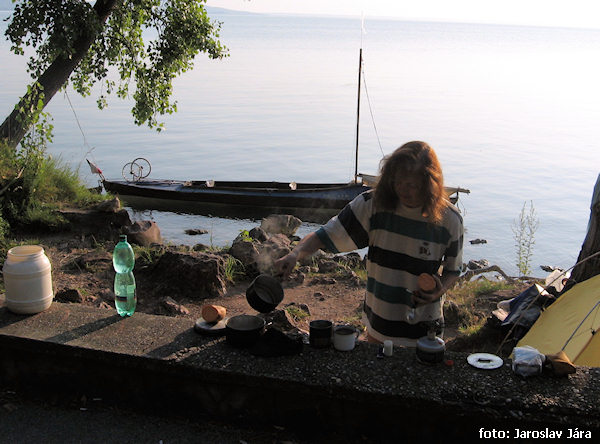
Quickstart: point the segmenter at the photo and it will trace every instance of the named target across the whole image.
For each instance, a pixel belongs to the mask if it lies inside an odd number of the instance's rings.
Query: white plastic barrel
[[[20,314],[31,314],[40,312],[49,308],[53,299],[53,294],[51,274],[51,264],[42,247],[34,245],[26,245],[12,248],[8,251],[6,260],[3,267],[3,271],[5,291],[5,305],[10,311]]]

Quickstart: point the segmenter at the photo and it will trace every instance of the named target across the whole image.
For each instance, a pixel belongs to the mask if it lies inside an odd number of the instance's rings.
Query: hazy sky
[[[254,12],[297,13],[336,15],[351,15],[360,16],[363,12],[366,17],[394,17],[412,20],[422,20],[468,22],[496,23],[553,26],[581,27],[596,28],[600,27],[600,0],[594,0],[207,0],[207,5]]]

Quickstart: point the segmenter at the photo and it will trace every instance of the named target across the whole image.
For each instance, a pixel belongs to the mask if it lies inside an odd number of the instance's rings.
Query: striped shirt
[[[373,207],[373,190],[360,195],[351,202],[336,216],[316,232],[326,249],[334,253],[351,251],[368,247],[367,260],[367,285],[363,318],[369,335],[380,341],[391,339],[395,345],[415,346],[418,338],[427,335],[427,326],[422,322],[438,320],[443,326],[443,299],[415,308],[410,295],[418,288],[417,281],[421,273],[437,273],[442,265],[444,273],[460,273],[462,266],[463,220],[455,206],[448,204],[440,224],[431,224],[421,213],[421,208],[408,208],[400,205],[394,212],[378,211]]]

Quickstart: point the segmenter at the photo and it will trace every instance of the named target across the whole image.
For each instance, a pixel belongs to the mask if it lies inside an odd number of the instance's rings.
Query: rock
[[[202,229],[187,229],[183,232],[188,235],[196,235],[207,234],[208,232],[208,230]]]
[[[56,293],[54,298],[57,302],[81,303],[85,300],[78,289],[65,289]]]
[[[318,272],[321,273],[328,273],[338,271],[339,267],[338,263],[332,260],[323,260],[325,261],[320,261],[318,265]]]
[[[256,262],[258,270],[261,273],[273,274],[273,263],[278,259],[286,255],[291,251],[289,238],[282,234],[276,234],[258,246],[258,254],[256,257]]]
[[[444,316],[444,320],[447,325],[451,325],[453,326],[458,325],[459,317],[460,310],[458,306],[455,302],[450,300],[446,300],[443,308]]]
[[[339,278],[340,279],[346,281],[348,285],[349,285],[356,288],[362,286],[363,284],[361,280],[357,274],[354,271],[350,270],[345,270],[340,273]]]
[[[328,277],[318,277],[313,279],[310,283],[310,285],[333,285],[337,283],[337,282],[334,278]]]
[[[103,212],[110,213],[114,213],[118,212],[121,207],[121,205],[120,201],[118,197],[113,198],[113,199],[101,202],[94,206],[93,208],[98,211]]]
[[[325,252],[321,250],[316,251],[313,255],[305,257],[301,260],[300,259],[299,264],[302,266],[306,266],[306,265],[310,266],[314,264],[316,262],[320,260],[329,259],[333,259],[334,255],[330,253]]]
[[[98,294],[100,298],[101,298],[105,301],[114,301],[114,296],[115,298],[114,292],[109,289],[101,289]]]
[[[192,247],[192,251],[204,251],[209,249],[210,247],[204,244],[202,244],[198,243],[200,244],[196,244]]]
[[[152,269],[150,275],[146,278],[154,288],[155,293],[161,292],[166,295],[177,295],[177,297],[187,297],[191,299],[203,299],[224,294],[226,290],[225,267],[225,261],[221,256],[203,252],[186,254],[168,251],[161,256]]]
[[[126,234],[131,242],[143,246],[149,246],[154,243],[161,243],[161,235],[157,224],[153,221],[143,220],[145,221],[137,221],[129,226],[124,228],[124,234]]]
[[[292,274],[290,277],[289,283],[294,286],[303,284],[305,279],[305,274],[301,272],[297,272]]]
[[[347,266],[351,268],[355,268],[363,266],[363,261],[360,255],[356,252],[352,252],[347,254],[341,255],[335,255],[333,258],[334,261]]]
[[[246,240],[240,235],[233,241],[229,254],[238,260],[243,264],[246,273],[249,277],[253,277],[259,274],[257,263],[256,264],[259,253],[258,244],[254,242]]]
[[[468,241],[472,244],[483,244],[487,243],[487,240],[483,239],[476,239]]]
[[[285,306],[288,307],[293,306],[303,311],[308,315],[310,316],[310,311],[309,307],[305,304],[297,304],[294,302],[291,302]]]
[[[78,235],[86,235],[93,233],[95,241],[104,240],[116,241],[124,227],[131,225],[131,221],[127,210],[122,209],[114,213],[110,213],[93,210],[62,210],[58,213],[65,218],[69,223],[69,228],[74,237]]]
[[[254,227],[256,228],[251,229],[248,234],[250,238],[254,239],[258,242],[263,242],[267,240],[268,236],[266,232],[260,227]]]
[[[274,214],[262,219],[260,227],[266,232],[272,234],[283,234],[286,236],[292,236],[300,226],[302,222],[301,220],[291,215],[282,215]]]
[[[114,309],[113,307],[106,302],[105,301],[101,301],[94,305],[98,308],[105,309]]]
[[[112,268],[112,255],[106,251],[92,251],[74,259],[68,268],[74,268],[79,270],[83,270],[94,273],[101,271],[105,271]]]
[[[180,304],[171,297],[164,297],[160,302],[160,308],[164,310],[167,314],[177,316],[181,316],[189,314],[189,310],[184,306]]]
[[[272,328],[285,332],[293,336],[301,336],[302,334],[301,330],[300,330],[294,326],[291,317],[285,309],[278,309],[266,314],[259,315],[264,318],[267,323],[272,322]]]
[[[550,273],[556,270],[563,271],[564,271],[563,269],[558,267],[546,265],[540,265],[540,268],[544,271]]]
[[[485,268],[489,267],[489,263],[490,262],[485,259],[482,259],[478,260],[470,260],[467,266],[470,270],[476,270]]]

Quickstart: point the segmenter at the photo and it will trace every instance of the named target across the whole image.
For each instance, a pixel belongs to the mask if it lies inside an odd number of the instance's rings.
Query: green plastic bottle
[[[115,305],[117,312],[120,316],[132,316],[135,310],[137,304],[136,285],[135,279],[132,271],[135,263],[135,258],[133,250],[131,246],[127,241],[126,235],[122,235],[113,252],[113,265],[116,272],[114,283]]]
[[[119,241],[116,245],[113,252],[113,264],[114,268],[117,273],[126,273],[132,271],[134,267],[135,259],[134,253],[132,247],[127,241],[127,235],[120,235]]]
[[[137,303],[136,290],[136,282],[132,271],[125,273],[118,273],[115,275],[114,288],[116,309],[118,314],[123,317],[128,316],[132,316],[135,311]]]

